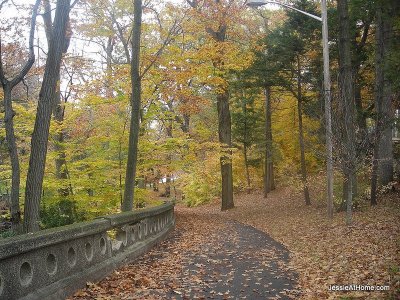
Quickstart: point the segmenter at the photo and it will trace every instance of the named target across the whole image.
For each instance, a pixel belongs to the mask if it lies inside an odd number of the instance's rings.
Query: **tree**
[[[256,85],[264,90],[265,100],[265,151],[264,174],[264,197],[266,198],[269,192],[275,189],[274,163],[273,150],[272,117],[272,99],[273,87],[281,84],[279,73],[280,68],[279,66],[277,53],[274,52],[270,47],[274,41],[270,39],[270,29],[268,25],[269,19],[266,15],[260,13],[260,17],[262,18],[264,24],[263,28],[266,32],[266,36],[258,42],[258,46],[255,51],[255,59],[251,67],[245,71],[245,76],[252,78],[252,80],[256,82]],[[262,48],[261,51],[257,48]]]
[[[234,207],[233,194],[232,160],[231,157],[232,136],[231,129],[231,116],[229,102],[229,93],[227,88],[222,83],[217,89],[216,93],[218,117],[218,128],[219,138],[222,148],[222,152],[220,160],[222,183],[222,197],[221,210],[226,210]],[[215,69],[221,72],[224,67],[224,54],[222,46],[226,40],[228,27],[227,19],[229,11],[233,5],[233,0],[228,1],[210,0],[202,4],[201,1],[195,0],[191,1],[187,0],[188,4],[199,13],[204,20],[205,26],[205,30],[215,43],[219,55],[214,56],[212,63]]]
[[[11,79],[7,79],[5,71],[3,68],[1,45],[1,38],[0,41],[0,81],[2,85],[4,93],[5,122],[6,132],[6,136],[9,154],[11,159],[12,173],[11,198],[10,199],[11,204],[10,207],[11,221],[14,231],[18,231],[21,220],[21,215],[19,202],[20,184],[20,167],[18,151],[14,129],[13,119],[15,115],[12,102],[12,92],[15,87],[24,80],[25,77],[33,65],[35,60],[34,45],[34,35],[36,23],[36,18],[41,0],[36,0],[35,4],[32,9],[32,17],[30,26],[29,41],[29,58],[18,74]]]
[[[355,133],[354,118],[355,114],[354,99],[354,93],[353,84],[354,86],[352,63],[351,65],[350,30],[348,7],[347,0],[337,0],[337,6],[339,17],[339,95],[343,124],[344,124],[342,129],[344,138],[342,153],[343,153],[343,162],[347,192],[346,199],[347,207],[346,222],[349,226],[352,221],[352,213],[353,197],[356,184],[356,170]]]
[[[26,183],[24,219],[24,232],[34,232],[39,230],[39,225],[40,219],[39,214],[39,210],[42,193],[42,189],[49,134],[50,123],[56,95],[57,87],[60,83],[59,78],[62,56],[66,46],[65,39],[71,6],[69,0],[57,0],[53,25],[46,28],[50,37],[50,42],[48,46],[48,52],[41,90],[40,91],[37,110],[35,123],[31,141],[31,151],[28,171]]]
[[[128,158],[126,170],[124,199],[122,205],[122,211],[131,211],[133,208],[134,189],[137,165],[137,156],[139,135],[141,100],[141,87],[140,64],[140,48],[142,16],[142,0],[134,0],[134,23],[132,33],[132,39],[131,43],[132,48],[131,71],[131,86],[132,90],[131,99],[131,104],[132,108],[131,115],[129,139]]]
[[[298,137],[300,154],[300,172],[303,192],[306,205],[311,205],[308,185],[306,157],[306,148],[304,126],[303,118],[305,114],[304,109],[305,105],[310,105],[307,100],[311,97],[306,93],[316,84],[312,72],[310,54],[312,45],[316,42],[313,38],[314,33],[319,31],[318,25],[315,21],[296,12],[288,11],[288,20],[285,24],[274,30],[269,34],[270,45],[267,49],[267,54],[270,58],[274,70],[279,70],[277,74],[278,79],[275,79],[276,85],[280,86],[291,93],[297,102]],[[305,1],[300,1],[296,4],[301,10],[313,13],[315,10],[315,6]],[[302,27],[302,31],[297,30]]]
[[[59,196],[66,197],[72,193],[72,186],[65,186],[65,182],[69,177],[67,166],[66,155],[64,147],[65,133],[63,126],[65,111],[64,105],[68,100],[69,95],[63,98],[62,100],[61,87],[58,83],[55,95],[53,113],[54,119],[59,127],[58,132],[54,136],[55,143],[54,146],[57,156],[55,160],[56,173],[56,177],[61,180],[61,186],[58,190]],[[48,47],[51,42],[52,34],[52,25],[51,6],[49,0],[44,0],[45,11],[42,16],[44,21],[47,41]],[[71,33],[72,35],[70,21],[68,20],[66,32],[62,43],[64,47],[62,51],[64,55],[68,50],[70,43]],[[60,72],[58,72],[57,82],[60,82],[61,78]],[[68,80],[71,81],[72,77]]]
[[[392,132],[393,111],[392,102],[393,91],[392,90],[392,84],[389,80],[390,76],[391,62],[390,63],[391,46],[394,42],[393,40],[395,15],[398,10],[398,2],[394,0],[389,1],[378,1],[376,4],[376,32],[375,69],[375,132],[373,160],[371,180],[371,205],[377,205],[376,194],[379,179],[379,185],[386,185],[393,180],[393,155]]]
[[[263,135],[261,130],[260,121],[262,117],[261,111],[256,106],[256,98],[260,96],[260,91],[258,87],[251,89],[249,88],[245,89],[244,86],[249,85],[240,77],[235,85],[236,93],[232,92],[234,100],[235,100],[232,111],[232,120],[233,128],[232,126],[233,141],[241,144],[236,146],[243,151],[244,163],[247,185],[247,192],[250,193],[251,189],[251,181],[249,168],[252,160],[250,151],[253,145],[260,144],[260,140]]]
[[[275,189],[274,163],[273,158],[273,146],[272,123],[272,103],[271,88],[267,83],[265,86],[265,135],[266,139],[265,144],[266,144],[265,151],[265,164],[264,177],[264,197],[266,198],[268,193]]]

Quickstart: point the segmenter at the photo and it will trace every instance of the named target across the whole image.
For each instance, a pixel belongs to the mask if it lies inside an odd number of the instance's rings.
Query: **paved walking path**
[[[295,286],[297,275],[287,267],[289,259],[289,253],[283,246],[264,233],[250,226],[244,225],[235,221],[217,219],[203,215],[192,215],[178,214],[177,227],[171,237],[135,263],[116,272],[98,284],[89,284],[88,289],[77,293],[74,299],[91,299],[95,298],[108,299],[249,299],[253,300],[264,299],[292,299],[298,296]]]

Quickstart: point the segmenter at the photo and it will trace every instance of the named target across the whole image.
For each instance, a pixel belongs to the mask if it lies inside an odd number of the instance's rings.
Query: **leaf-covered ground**
[[[89,283],[87,288],[75,294],[74,299],[249,299],[253,300],[274,299],[294,299],[300,294],[295,288],[297,276],[288,266],[289,254],[287,249],[264,233],[250,226],[199,210],[193,210],[177,206],[177,224],[176,229],[169,239],[162,243],[140,259],[135,263],[115,271],[112,275],[97,284]]]
[[[327,221],[324,203],[317,203],[309,207],[304,206],[301,195],[291,193],[289,189],[280,189],[270,194],[265,200],[259,192],[236,196],[234,209],[227,212],[220,212],[218,201],[195,209],[177,206],[177,227],[172,237],[133,264],[117,271],[98,284],[88,284],[88,288],[77,293],[73,299],[283,299],[287,298],[316,299],[400,299],[395,290],[400,288],[399,274],[400,258],[400,203],[398,194],[390,194],[376,207],[361,206],[354,214],[354,224],[346,227],[343,213],[336,213],[333,221]],[[329,292],[329,285],[353,285],[390,285],[391,292]],[[283,244],[286,248],[270,239],[268,235]],[[297,287],[292,286],[298,273]],[[291,258],[288,266],[288,254]],[[253,227],[240,225],[247,224]]]
[[[326,209],[324,203],[314,203],[310,208],[304,205],[302,196],[298,194],[292,194],[288,189],[273,191],[266,200],[260,194],[242,195],[236,198],[236,209],[223,214],[226,217],[231,218],[255,227],[269,234],[278,241],[285,245],[292,253],[291,266],[299,273],[299,288],[302,292],[302,299],[400,299],[399,291],[400,287],[400,195],[396,193],[384,195],[377,207],[371,208],[365,202],[354,214],[354,222],[352,226],[346,226],[344,213],[335,214],[334,221],[328,221],[326,217]],[[329,285],[352,285],[389,285],[391,289],[390,293],[376,292],[329,292]],[[215,205],[208,208],[212,211],[216,210]]]

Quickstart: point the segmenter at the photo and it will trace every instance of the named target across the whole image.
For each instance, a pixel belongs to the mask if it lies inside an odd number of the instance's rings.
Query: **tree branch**
[[[158,50],[155,55],[155,57],[150,63],[144,70],[140,76],[142,78],[144,77],[149,70],[155,63],[159,57],[163,52],[166,47],[170,44],[173,39],[173,36],[177,35],[179,32],[179,27],[180,27],[177,20],[176,19],[174,23],[169,30],[168,34],[164,41],[162,45]]]
[[[52,37],[53,33],[53,27],[51,14],[52,8],[51,10],[51,5],[49,0],[43,0],[44,2],[44,13],[41,15],[43,19],[45,27],[45,30],[47,41],[50,41]]]
[[[0,11],[2,9],[4,4],[5,4],[10,0],[4,0],[0,2]]]
[[[34,43],[34,36],[36,24],[37,15],[39,7],[41,0],[36,0],[36,2],[33,8],[32,12],[32,16],[30,29],[29,42],[29,56],[28,60],[23,67],[19,74],[12,79],[10,83],[12,88],[22,81],[23,79],[27,74],[31,68],[35,60]]]
[[[0,81],[3,87],[4,86],[8,83],[8,82],[5,76],[4,69],[3,70],[2,54],[1,37],[0,35]]]

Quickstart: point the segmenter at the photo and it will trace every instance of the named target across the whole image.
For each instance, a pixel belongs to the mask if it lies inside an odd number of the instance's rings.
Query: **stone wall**
[[[102,217],[90,222],[79,223],[10,238],[0,242],[0,299],[63,299],[85,285],[89,281],[96,281],[101,279],[118,267],[132,261],[163,239],[173,229],[175,222],[173,204],[165,204],[158,207]]]

